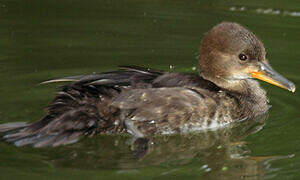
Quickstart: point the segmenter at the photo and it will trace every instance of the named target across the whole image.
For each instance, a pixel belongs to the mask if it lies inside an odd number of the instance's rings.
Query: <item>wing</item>
[[[183,123],[178,119],[193,119],[195,113],[197,108],[205,107],[203,103],[209,99],[203,100],[200,92],[185,88],[173,88],[176,87],[201,87],[207,90],[212,90],[216,87],[195,74],[188,74],[170,73],[138,67],[130,66],[126,66],[119,70],[95,74],[66,77],[43,82],[42,84],[58,82],[69,82],[69,84],[64,85],[50,104],[47,109],[47,114],[40,120],[30,123],[11,123],[0,125],[0,132],[6,132],[4,139],[19,146],[32,145],[37,147],[46,146],[56,146],[76,142],[81,135],[93,135],[97,133],[111,133],[123,131],[122,123],[119,127],[116,122],[117,118],[121,121],[127,123],[129,127],[136,127],[150,133],[155,130],[152,125],[156,120],[158,125],[162,125],[162,128],[158,128],[159,132],[167,131],[168,123],[173,131],[178,130],[179,126],[175,123]],[[149,130],[147,130],[147,124],[149,124]],[[134,121],[134,125],[130,126],[131,125]]]
[[[125,67],[120,70],[90,75],[66,77],[47,81],[43,83],[62,82],[71,82],[70,84],[64,85],[50,104],[47,109],[47,114],[40,120],[30,123],[9,123],[0,125],[0,132],[7,134],[3,137],[6,141],[11,142],[18,146],[31,145],[36,147],[49,146],[55,146],[73,143],[77,141],[80,135],[92,135],[98,133],[114,132],[116,129],[114,123],[114,117],[118,110],[108,106],[112,99],[116,97],[121,92],[123,87],[129,87],[133,84],[137,85],[141,84],[145,86],[162,73],[141,68]]]
[[[121,68],[120,69],[116,71],[112,71],[96,74],[85,75],[73,76],[66,77],[45,81],[39,84],[45,84],[59,82],[72,82],[72,85],[85,85],[83,86],[92,85],[96,85],[94,86],[101,85],[112,86],[117,85],[121,86],[124,85],[128,86],[129,85],[133,82],[149,82],[156,78],[164,73],[163,71],[153,70],[135,66],[121,66]]]
[[[207,95],[207,91],[200,89],[180,88],[174,87],[176,88],[162,88],[140,89],[130,90],[122,93],[112,102],[112,106],[119,108],[121,112],[120,116],[121,120],[125,122],[126,126],[130,131],[133,134],[138,137],[148,136],[154,134],[166,134],[177,132],[183,132],[190,125],[199,126],[199,128],[206,126],[205,117],[216,109],[217,104],[211,97]]]

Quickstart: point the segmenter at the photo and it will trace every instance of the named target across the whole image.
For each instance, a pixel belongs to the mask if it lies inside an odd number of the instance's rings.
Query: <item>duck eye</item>
[[[244,54],[239,54],[239,59],[243,61],[247,60],[247,56]]]

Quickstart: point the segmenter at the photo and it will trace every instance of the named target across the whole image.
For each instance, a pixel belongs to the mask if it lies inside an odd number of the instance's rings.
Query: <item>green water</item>
[[[33,121],[40,118],[44,113],[44,108],[54,96],[55,86],[36,86],[39,82],[58,77],[99,72],[115,68],[120,65],[140,65],[167,70],[174,64],[174,71],[191,72],[197,61],[196,57],[201,38],[214,25],[223,21],[235,21],[253,30],[264,43],[268,52],[268,58],[275,69],[296,84],[300,84],[299,70],[300,66],[300,2],[280,0],[258,1],[190,0],[186,1],[162,0],[144,0],[80,1],[74,0],[24,1],[2,0],[0,4],[0,123],[19,121]],[[0,141],[0,179],[144,179],[177,179],[300,179],[300,98],[299,91],[292,93],[273,86],[262,83],[268,94],[272,107],[266,120],[262,117],[250,122],[245,122],[216,131],[183,136],[175,136],[154,138],[153,142],[130,144],[130,138],[125,136],[101,136],[83,139],[78,143],[64,147],[35,149],[30,147],[18,148]]]

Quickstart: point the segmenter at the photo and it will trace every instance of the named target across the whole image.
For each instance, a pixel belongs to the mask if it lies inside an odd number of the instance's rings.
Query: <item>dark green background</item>
[[[168,70],[170,65],[175,65],[175,71],[191,71],[196,65],[199,45],[202,37],[212,26],[223,21],[232,21],[237,22],[249,28],[263,41],[268,52],[267,56],[274,68],[297,85],[300,85],[300,1],[270,0],[265,1],[255,0],[251,1],[239,0],[228,1],[224,0],[189,0],[185,1],[165,0],[114,0],[108,1],[94,0],[86,1],[72,0],[17,1],[2,0],[0,4],[0,123],[18,121],[32,121],[40,118],[44,113],[44,108],[53,98],[55,90],[54,86],[36,86],[39,82],[58,77],[99,72],[115,68],[120,65],[140,65]],[[221,169],[211,169],[208,173],[201,168],[206,162],[203,157],[206,153],[218,156],[218,152],[209,149],[204,152],[198,149],[192,157],[185,156],[180,158],[180,153],[163,161],[148,162],[147,160],[133,160],[128,152],[129,147],[126,138],[104,136],[84,140],[77,145],[51,149],[18,148],[2,142],[0,144],[0,179],[7,179],[109,179],[122,177],[135,179],[148,178],[215,178],[230,179],[236,171],[233,167],[235,163],[231,160],[220,160],[216,158],[209,160],[217,166],[222,162]],[[249,165],[249,168],[257,169],[259,175],[245,178],[300,179],[300,133],[299,92],[294,93],[263,83],[266,89],[272,105],[266,124],[262,130],[243,139],[249,157],[296,155],[292,158],[277,158]],[[69,155],[73,153],[89,153],[94,154],[73,160]],[[267,10],[280,10],[280,14],[262,13],[258,9]],[[115,152],[107,155],[112,157],[104,158],[99,154],[111,151]],[[115,147],[111,143],[119,140],[122,145]],[[232,6],[239,10],[231,11]],[[116,153],[114,148],[121,148]]]

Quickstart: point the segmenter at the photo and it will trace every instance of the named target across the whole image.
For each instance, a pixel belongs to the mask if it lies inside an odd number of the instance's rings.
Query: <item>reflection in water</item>
[[[208,131],[182,135],[157,136],[150,140],[146,139],[139,139],[133,140],[126,136],[99,136],[96,138],[86,139],[76,144],[68,146],[56,148],[50,153],[49,161],[59,167],[93,169],[129,169],[157,165],[171,167],[176,167],[174,171],[184,167],[192,163],[194,167],[200,167],[196,170],[203,174],[203,176],[212,178],[217,177],[222,177],[230,179],[243,177],[255,179],[264,176],[266,170],[270,170],[269,160],[280,158],[278,157],[252,157],[248,155],[250,151],[242,140],[249,135],[257,132],[263,128],[267,114],[258,118],[244,121],[213,131]]]

